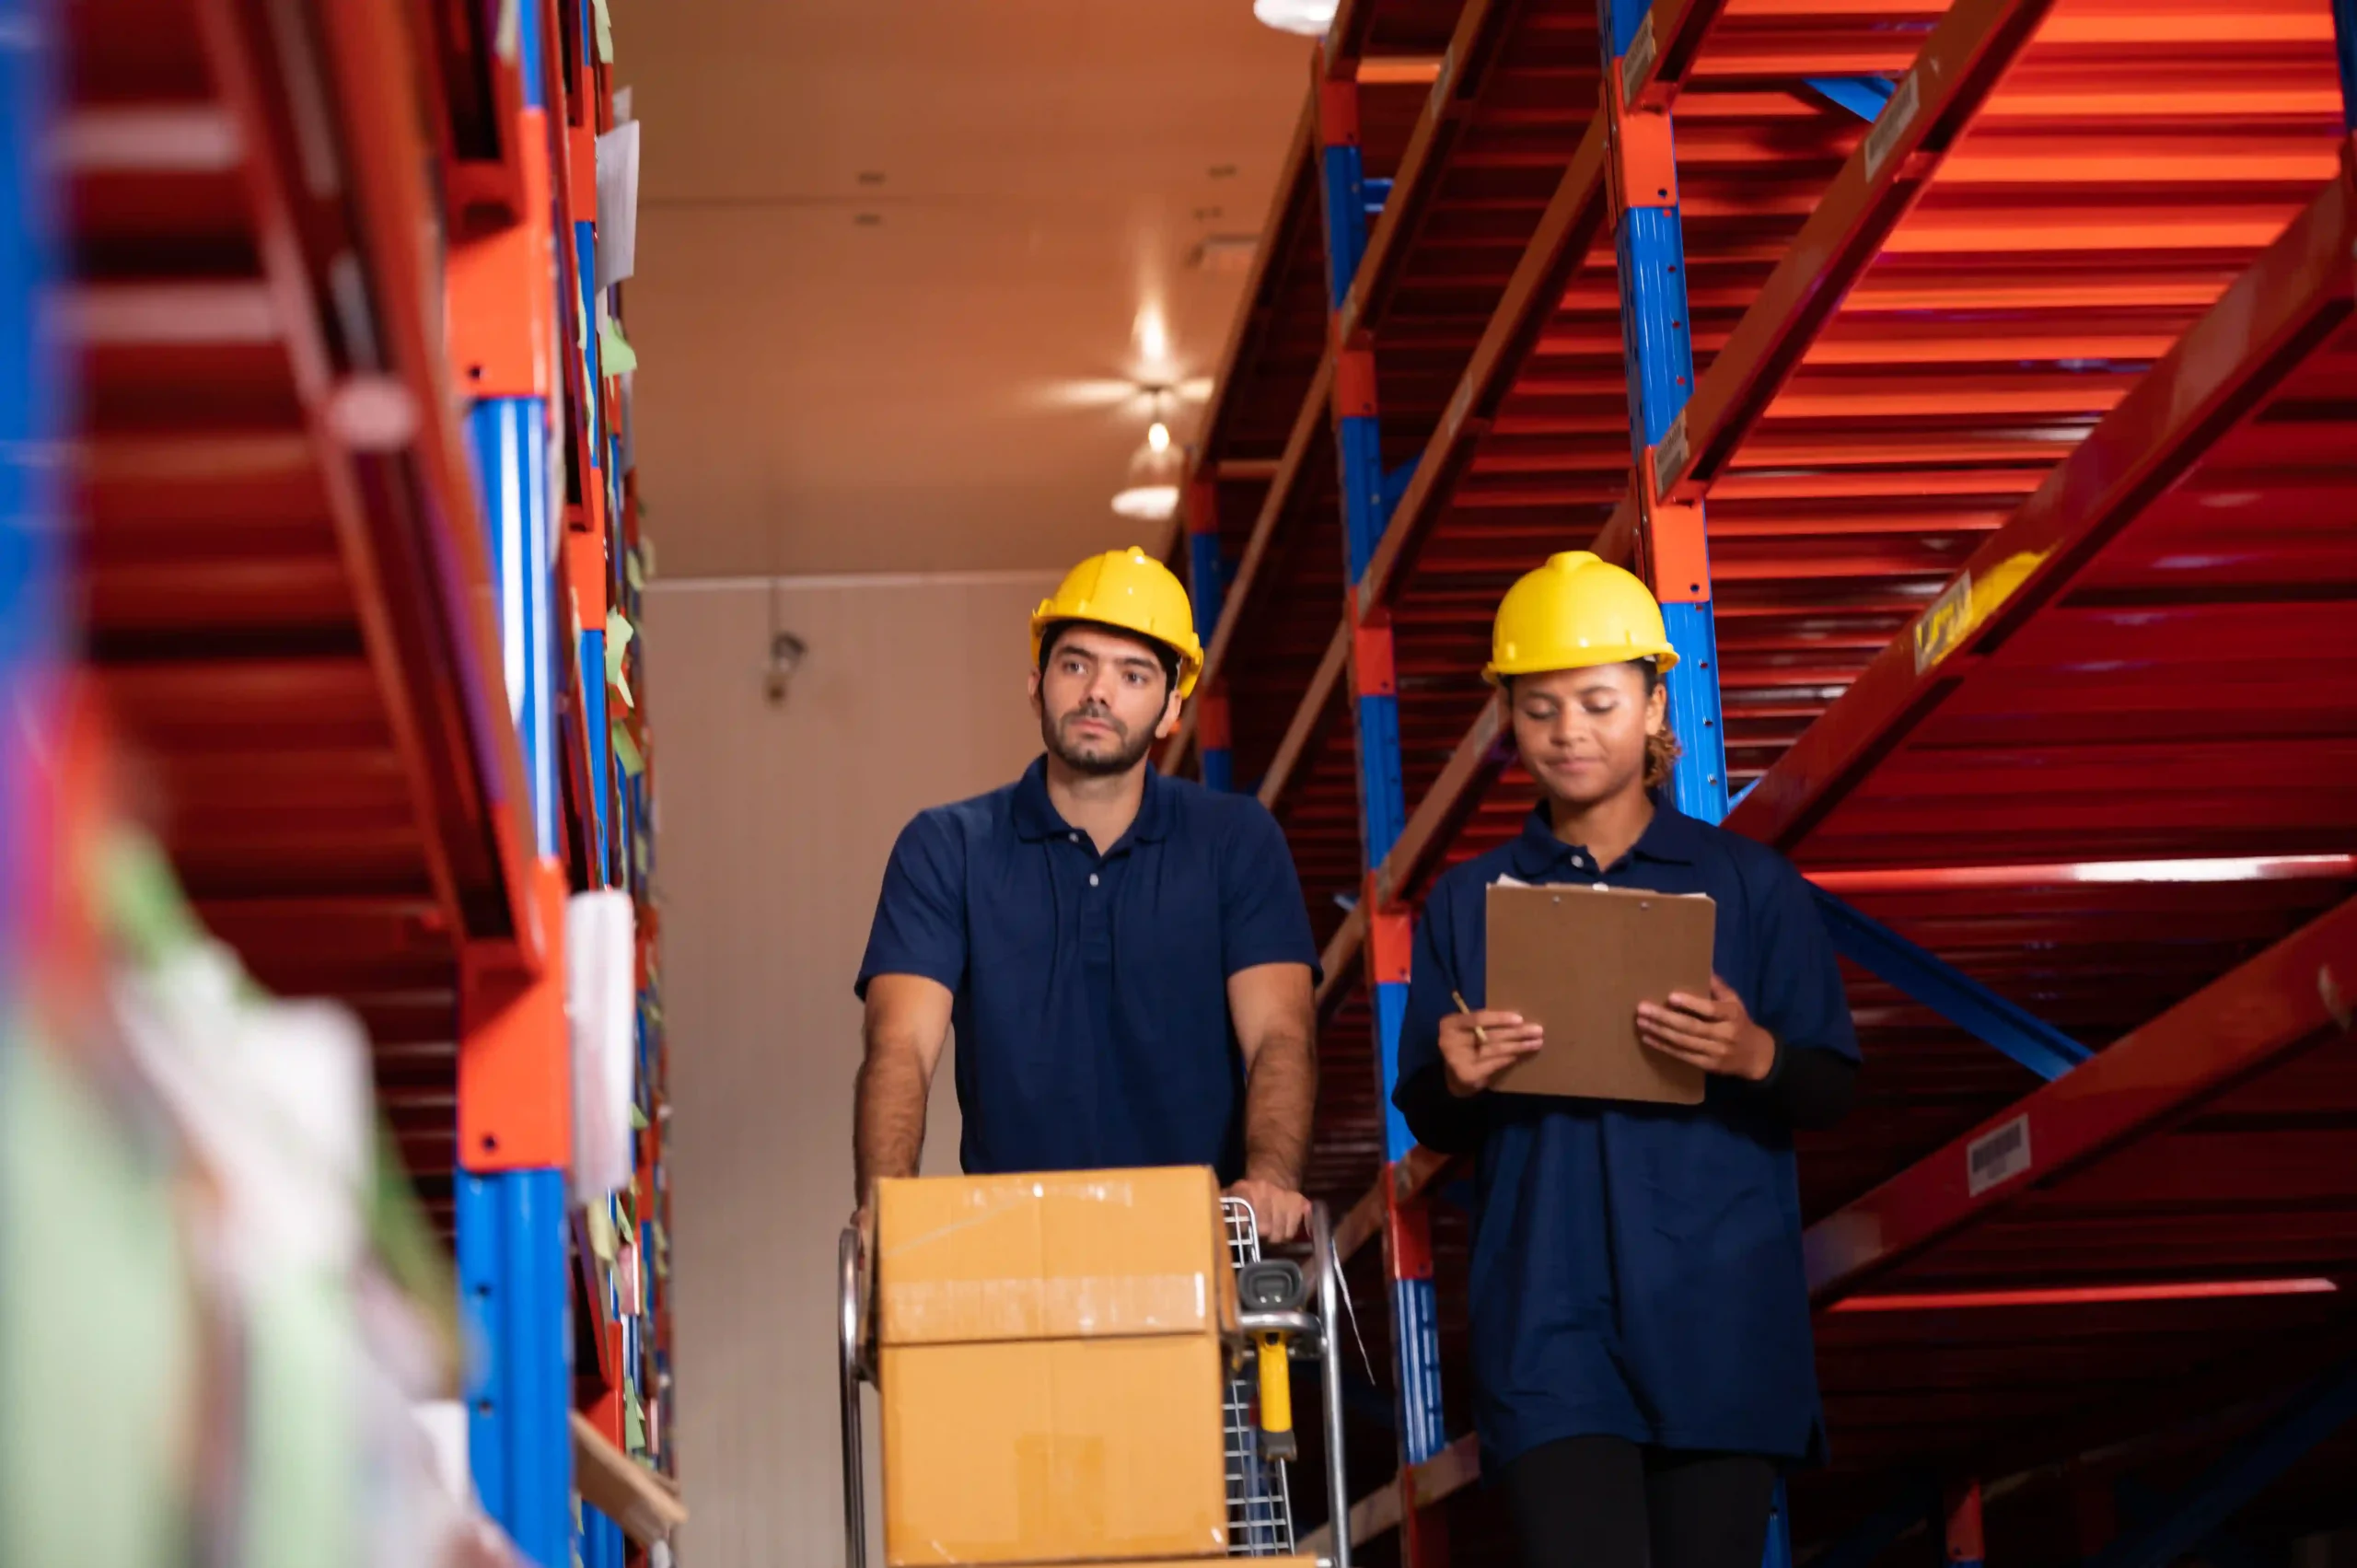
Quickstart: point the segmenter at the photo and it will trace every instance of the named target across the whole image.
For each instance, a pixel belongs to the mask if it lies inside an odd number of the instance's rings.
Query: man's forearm
[[[857,1202],[864,1205],[870,1201],[877,1180],[915,1176],[922,1154],[929,1091],[928,1076],[915,1052],[870,1044],[855,1083],[854,1156]]]
[[[1317,1060],[1309,1037],[1288,1034],[1264,1039],[1253,1054],[1248,1080],[1245,1123],[1246,1175],[1298,1191],[1309,1150],[1317,1087]]]

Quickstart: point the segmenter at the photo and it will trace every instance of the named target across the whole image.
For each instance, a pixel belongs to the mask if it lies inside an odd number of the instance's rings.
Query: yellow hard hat
[[[1048,627],[1065,621],[1087,621],[1132,633],[1167,646],[1179,659],[1175,693],[1183,700],[1192,692],[1202,664],[1202,651],[1193,625],[1191,608],[1186,589],[1167,568],[1135,546],[1090,557],[1073,568],[1052,597],[1039,603],[1030,621],[1033,661],[1037,664]]]
[[[1658,601],[1637,576],[1585,551],[1560,552],[1517,580],[1502,599],[1494,620],[1492,656],[1483,677],[1494,685],[1503,678],[1653,658],[1663,672],[1677,664]]]

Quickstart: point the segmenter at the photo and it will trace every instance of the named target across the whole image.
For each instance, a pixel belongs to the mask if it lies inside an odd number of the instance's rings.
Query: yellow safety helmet
[[[1191,608],[1186,589],[1167,568],[1135,546],[1090,557],[1073,568],[1052,597],[1040,602],[1030,621],[1033,661],[1038,662],[1048,628],[1062,621],[1087,621],[1135,633],[1168,647],[1179,660],[1175,692],[1181,700],[1191,694],[1202,668],[1202,650],[1193,625]]]
[[[1493,685],[1504,678],[1652,658],[1662,672],[1678,663],[1657,600],[1638,577],[1586,551],[1559,552],[1515,582],[1502,599],[1494,620],[1492,658],[1482,674]]]

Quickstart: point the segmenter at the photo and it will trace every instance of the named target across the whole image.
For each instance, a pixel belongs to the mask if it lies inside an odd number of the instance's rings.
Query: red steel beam
[[[2043,20],[2052,0],[1958,0],[1932,33],[1908,76],[1830,186],[1694,391],[1694,397],[1655,453],[1655,491],[1666,502],[1694,501],[1719,476],[1857,281]]]
[[[1235,576],[1226,588],[1220,619],[1210,640],[1197,690],[1211,693],[1227,661],[1243,613],[1261,586],[1262,568],[1280,524],[1286,516],[1306,461],[1325,424],[1334,361],[1330,355],[1322,358],[1256,518]],[[1175,772],[1184,761],[1195,738],[1201,703],[1189,703],[1179,728],[1166,745],[1160,766],[1165,772]]]
[[[1565,286],[1601,238],[1609,215],[1607,188],[1608,138],[1606,119],[1600,109],[1569,165],[1480,340],[1358,587],[1357,610],[1363,618],[1387,607],[1426,537],[1443,515],[1478,446],[1562,300]]]
[[[1317,52],[1325,78],[1339,82],[1355,80],[1364,55],[1380,0],[1341,0],[1327,33],[1323,48]]]
[[[1240,366],[1256,334],[1264,328],[1274,308],[1265,296],[1271,285],[1282,285],[1281,258],[1289,252],[1287,222],[1297,203],[1306,204],[1308,222],[1318,223],[1316,189],[1317,94],[1308,93],[1290,142],[1244,289],[1219,361],[1212,394],[1201,419],[1189,480],[1215,478],[1226,472],[1232,460],[1223,458],[1223,423]],[[1184,529],[1177,529],[1178,548],[1184,549]],[[1306,180],[1311,193],[1302,192]]]
[[[2052,603],[2139,512],[2180,480],[2351,315],[2357,299],[2350,259],[2357,236],[2357,188],[2347,167],[2024,504],[2008,525],[1985,539],[1953,587],[1915,622],[1913,633],[1887,645],[1828,712],[1800,738],[1730,814],[1730,828],[1789,851],[1966,680],[2002,643]]]
[[[1273,813],[1281,814],[1295,786],[1302,781],[1295,776],[1331,713],[1332,701],[1346,669],[1351,645],[1346,626],[1338,627],[1262,780],[1257,797]]]
[[[2349,1035],[2357,992],[2357,900],[2346,902],[1967,1134],[1807,1229],[1804,1240],[1812,1299],[1822,1309],[1997,1209],[2048,1186],[2127,1143],[2180,1119],[2202,1103],[2328,1034]],[[1987,1156],[2011,1150],[2013,1157],[1992,1162]]]
[[[1461,13],[1439,74],[1411,135],[1387,197],[1338,316],[1335,343],[1350,347],[1381,318],[1433,203],[1437,200],[1454,147],[1469,123],[1506,34],[1520,11],[1522,0],[1469,0]],[[1355,61],[1328,63],[1338,79],[1355,73]]]
[[[1371,877],[1376,900],[1386,906],[1414,899],[1435,870],[1459,828],[1509,760],[1504,703],[1493,694],[1458,742],[1442,771],[1419,802],[1400,835]],[[1326,977],[1318,992],[1321,1008],[1339,1001],[1343,993],[1341,978],[1357,959],[1365,934],[1364,901],[1329,941],[1325,956]]]
[[[1377,904],[1388,906],[1416,898],[1435,870],[1462,822],[1508,761],[1509,749],[1504,739],[1508,734],[1504,700],[1493,694],[1457,745],[1443,770],[1416,806],[1401,833],[1373,875]]]
[[[1404,1158],[1387,1167],[1344,1215],[1334,1229],[1333,1239],[1338,1260],[1346,1263],[1360,1247],[1380,1233],[1387,1207],[1385,1183],[1389,1181],[1403,1203],[1422,1195],[1451,1167],[1456,1157],[1419,1146],[1411,1149]]]
[[[1809,880],[1828,892],[1845,896],[1991,889],[2006,889],[2083,885],[2165,884],[2357,879],[2357,854],[2313,854],[2246,857],[1850,869],[1819,868],[1809,873]]]
[[[1296,418],[1288,447],[1211,640],[1202,689],[1209,691],[1249,601],[1261,553],[1316,423],[1327,417],[1335,351],[1364,333],[1378,318],[1430,204],[1438,195],[1449,154],[1478,99],[1506,29],[1519,11],[1520,0],[1474,0],[1466,7],[1332,331],[1317,377]],[[1271,243],[1263,247],[1222,361],[1223,368],[1202,427],[1207,434],[1196,459],[1197,476],[1218,461],[1213,448],[1221,412],[1251,323],[1261,315],[1259,305],[1281,223],[1271,222]],[[1527,357],[1561,294],[1561,277],[1551,290],[1531,291],[1541,280],[1527,276],[1533,256],[1560,224],[1561,189],[1501,306],[1515,304],[1537,319],[1519,333],[1505,382]],[[1335,81],[1353,78],[1371,6],[1353,3],[1339,12],[1323,68]],[[1297,181],[1314,179],[1318,88],[1312,86],[1273,212],[1286,213]],[[1593,125],[1572,166],[1592,165],[1585,177],[1591,207],[1600,200],[1603,141]],[[1193,744],[1197,718],[1191,708],[1160,760],[1164,772],[1177,771]],[[1321,712],[1331,694],[1312,684],[1288,731],[1306,733],[1306,719]],[[1478,352],[1495,352],[1500,315],[1495,315]],[[1466,430],[1463,459],[1469,460],[1478,428]],[[1569,258],[1566,270],[1585,257],[1585,242]],[[1487,406],[1504,399],[1504,380]]]
[[[1321,1027],[1353,990],[1364,945],[1367,916],[1363,903],[1354,907],[1323,948],[1320,959],[1321,977],[1314,996],[1315,1015]]]
[[[346,148],[373,287],[366,303],[380,335],[384,368],[339,366],[322,323],[336,317],[311,277],[313,229],[297,189],[300,157],[281,137],[269,104],[274,56],[260,17],[236,0],[210,0],[196,11],[213,75],[240,128],[246,183],[265,284],[351,592],[353,608],[392,746],[414,802],[426,877],[452,931],[513,944],[527,968],[538,966],[542,944],[529,881],[534,857],[524,792],[520,741],[487,717],[505,713],[482,674],[500,668],[482,532],[470,527],[474,497],[439,372],[440,333],[424,320],[423,256],[403,243],[429,209],[414,155],[432,141],[419,122],[400,29],[382,5],[355,5],[329,29]],[[430,499],[417,510],[372,490],[368,468],[386,457],[412,463]],[[479,831],[498,880],[490,924],[480,888],[461,885],[456,832]],[[401,407],[411,427],[393,436],[339,417],[355,391]],[[365,34],[378,52],[358,70],[343,45]],[[429,528],[448,535],[437,558],[421,563]]]
[[[407,386],[420,416],[406,454],[427,501],[413,525],[433,536],[425,565],[439,594],[441,675],[456,689],[473,776],[469,780],[501,878],[500,904],[519,953],[536,968],[552,935],[542,930],[533,893],[538,855],[519,735],[506,717],[494,580],[470,459],[439,368],[447,350],[443,324],[427,308],[440,294],[423,253],[409,240],[435,204],[414,154],[434,134],[420,122],[401,18],[389,0],[333,7],[326,33],[362,221],[358,237],[372,279],[381,354]]]
[[[1622,61],[1623,100],[1632,109],[1653,110],[1669,108],[1680,85],[1688,78],[1708,34],[1725,11],[1728,0],[1655,0]]]

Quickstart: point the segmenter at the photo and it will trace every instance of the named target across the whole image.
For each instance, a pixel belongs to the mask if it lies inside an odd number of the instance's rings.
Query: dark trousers
[[[1502,1483],[1521,1539],[1524,1568],[1760,1568],[1778,1471],[1771,1460],[1758,1456],[1682,1452],[1644,1447],[1619,1437],[1584,1436],[1548,1444],[1525,1454],[1505,1467]]]

